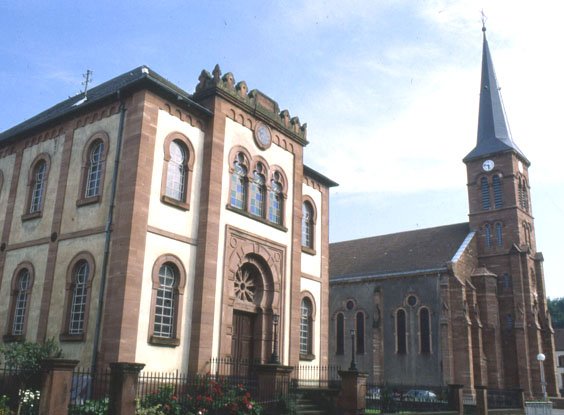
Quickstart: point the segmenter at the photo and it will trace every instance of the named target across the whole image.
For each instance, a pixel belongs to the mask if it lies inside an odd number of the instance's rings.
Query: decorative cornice
[[[307,145],[307,123],[301,124],[297,116],[291,117],[288,110],[284,110],[280,111],[278,103],[257,89],[254,89],[249,92],[247,84],[244,80],[236,83],[233,73],[228,72],[222,76],[220,67],[217,64],[211,74],[208,70],[202,70],[193,98],[197,101],[213,93],[217,93],[240,106],[243,106],[249,112],[295,139],[303,145]]]

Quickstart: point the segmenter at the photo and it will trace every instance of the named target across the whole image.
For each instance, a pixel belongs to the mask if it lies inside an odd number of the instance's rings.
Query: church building
[[[353,333],[357,367],[370,375],[370,383],[440,386],[450,384],[462,384],[466,396],[474,396],[475,386],[486,386],[490,389],[522,389],[527,397],[541,396],[541,372],[537,355],[543,352],[548,395],[557,396],[553,331],[547,307],[543,270],[543,257],[536,247],[529,177],[530,162],[512,139],[505,115],[484,29],[477,144],[463,159],[467,169],[467,186],[469,205],[469,222],[336,243],[330,245],[331,322],[329,351],[333,363],[348,367],[352,346],[349,337]]]
[[[326,365],[328,361],[328,229],[329,189],[337,184],[302,163],[308,127],[259,90],[249,90],[245,81],[236,82],[232,73],[222,74],[217,65],[212,73],[203,70],[193,94],[188,93],[143,65],[69,99],[0,134],[0,343],[57,339],[66,358],[79,359],[82,367],[105,367],[115,361],[145,363],[148,370],[208,373],[213,358],[267,362],[274,355],[285,365]]]

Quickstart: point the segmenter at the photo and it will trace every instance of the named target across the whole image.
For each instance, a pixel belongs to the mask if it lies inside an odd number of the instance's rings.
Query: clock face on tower
[[[255,139],[258,146],[262,149],[268,148],[271,144],[271,138],[272,140],[271,132],[268,126],[263,123],[258,123],[255,129]]]
[[[487,160],[483,162],[482,167],[484,171],[488,172],[492,170],[494,168],[495,164],[493,161],[494,160]]]

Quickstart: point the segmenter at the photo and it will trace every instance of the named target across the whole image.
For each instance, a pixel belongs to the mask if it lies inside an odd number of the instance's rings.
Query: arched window
[[[504,290],[507,290],[511,288],[512,287],[512,283],[510,275],[507,273],[503,273],[502,278],[502,286]]]
[[[29,205],[28,214],[36,214],[41,213],[43,209],[44,197],[47,185],[48,166],[47,162],[44,158],[40,158],[33,166],[31,173],[29,189]]]
[[[25,323],[27,316],[28,302],[31,289],[31,277],[28,269],[22,269],[18,274],[16,284],[15,303],[12,325],[12,335],[22,335],[24,332]]]
[[[283,186],[281,180],[281,174],[277,171],[275,171],[272,178],[270,188],[269,197],[268,220],[273,223],[280,225],[284,222],[282,220],[283,206],[283,193],[282,195]]]
[[[511,314],[507,314],[505,320],[505,325],[506,329],[510,330],[513,329],[514,325],[514,322],[513,317]]]
[[[486,210],[490,209],[491,205],[490,202],[490,197],[489,186],[488,181],[486,177],[482,177],[481,180],[481,185],[482,205],[482,209]]]
[[[501,208],[503,205],[503,200],[502,187],[501,180],[499,175],[494,175],[493,178],[494,203],[496,209],[497,208]]]
[[[399,309],[396,313],[396,350],[397,354],[407,354],[407,347],[406,314],[403,309]]]
[[[523,179],[522,182],[522,207],[525,211],[529,212],[529,202],[528,189],[528,185],[525,179]]]
[[[170,198],[181,201],[186,201],[186,191],[187,169],[186,164],[187,156],[185,147],[180,141],[175,140],[170,143],[169,151],[170,149],[170,159],[168,162],[165,194]]]
[[[310,298],[303,298],[301,302],[300,313],[300,358],[308,358],[312,355],[313,331],[313,307]]]
[[[356,350],[358,354],[365,354],[365,316],[363,312],[359,311],[356,315]]]
[[[431,354],[431,347],[430,324],[430,319],[429,310],[425,307],[421,307],[419,314],[419,324],[420,346],[420,354]]]
[[[160,267],[159,274],[159,286],[157,290],[154,327],[154,335],[158,337],[169,338],[174,337],[174,319],[176,318],[175,309],[175,299],[174,290],[178,282],[177,272],[173,264],[165,263]]]
[[[253,174],[250,186],[250,197],[249,212],[253,215],[260,217],[264,217],[265,211],[265,184],[264,165],[260,162],[256,164],[256,168],[253,172]]]
[[[190,193],[191,189],[191,173],[194,163],[194,149],[189,139],[180,133],[176,132],[167,136],[164,141],[164,156],[163,173],[161,185],[161,201],[182,210],[189,210]]]
[[[11,293],[7,334],[4,341],[24,340],[28,318],[30,302],[34,276],[33,273],[33,266],[29,263],[22,263],[16,269],[13,275],[11,287]]]
[[[59,340],[64,341],[83,341],[85,338],[88,320],[91,288],[94,269],[94,260],[91,254],[86,252],[82,252],[73,258],[68,267],[66,281],[65,310],[64,320]]]
[[[90,272],[90,268],[88,262],[83,260],[76,264],[73,277],[74,281],[72,299],[70,311],[69,332],[70,335],[82,334],[84,329],[85,315],[87,299],[87,289]]]
[[[336,317],[336,354],[339,355],[343,355],[344,353],[344,316],[342,313],[338,313]]]
[[[183,291],[185,280],[185,270],[180,260],[176,257],[172,255],[164,255],[158,259],[153,267],[153,288],[151,317],[151,321],[149,329],[149,341],[153,344],[157,345],[176,346],[180,344],[179,337]]]
[[[305,201],[302,206],[302,247],[312,250],[314,249],[314,242],[315,220],[315,214],[313,204],[309,201]]]
[[[485,244],[488,248],[492,246],[491,233],[491,226],[490,224],[486,224],[484,228]]]
[[[100,195],[102,174],[104,169],[105,160],[104,159],[104,144],[101,140],[97,140],[91,145],[89,153],[87,175],[84,198],[88,198]]]
[[[232,167],[230,191],[230,206],[241,210],[245,209],[247,188],[246,185],[246,178],[247,172],[246,161],[243,153],[240,152],[236,154]]]
[[[503,237],[502,224],[498,222],[495,224],[496,238],[498,247],[499,246],[503,246]]]

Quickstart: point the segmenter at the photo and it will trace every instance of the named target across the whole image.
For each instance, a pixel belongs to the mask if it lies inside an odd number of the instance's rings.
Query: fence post
[[[51,414],[64,415],[68,415],[68,409],[72,384],[72,372],[79,362],[78,360],[58,359],[46,359],[41,362],[41,368],[42,372],[41,383],[39,413],[41,415],[47,415]]]
[[[278,401],[278,399],[284,397],[285,399],[288,395],[290,379],[290,375],[294,368],[291,366],[287,366],[276,364],[264,364],[260,365],[257,365],[256,370],[257,375],[259,399],[263,402],[268,401]]]
[[[368,374],[356,371],[357,370],[347,370],[338,372],[342,379],[340,392],[337,404],[340,409],[343,410],[344,415],[349,415],[364,414],[366,406],[366,385]]]
[[[146,364],[135,363],[115,362],[110,364],[111,371],[110,380],[109,415],[135,415],[135,401],[136,397],[139,373]]]
[[[487,387],[485,386],[475,386],[476,396],[476,407],[477,415],[488,415],[488,408],[487,391]]]
[[[463,384],[448,384],[448,406],[450,410],[455,411],[460,415],[463,415],[464,411],[463,396]]]

